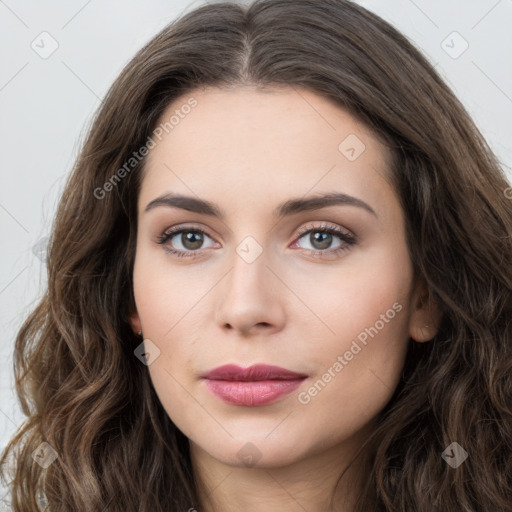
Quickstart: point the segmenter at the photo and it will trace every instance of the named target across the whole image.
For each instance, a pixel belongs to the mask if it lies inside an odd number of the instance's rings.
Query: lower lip
[[[215,395],[224,401],[231,404],[246,406],[259,406],[268,404],[273,402],[281,397],[290,393],[300,386],[304,379],[249,381],[240,381],[206,380],[206,387]]]

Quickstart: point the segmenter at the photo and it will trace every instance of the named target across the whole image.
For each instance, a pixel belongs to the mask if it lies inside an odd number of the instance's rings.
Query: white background
[[[182,12],[189,11],[205,2],[150,0],[143,2],[128,0],[85,0],[37,2],[33,0],[0,0],[0,107],[1,175],[0,198],[0,238],[2,243],[0,274],[0,449],[4,446],[23,419],[13,392],[12,352],[16,333],[23,319],[35,305],[45,286],[46,271],[42,262],[34,253],[33,247],[49,233],[50,224],[66,177],[70,170],[91,117],[111,84],[126,63],[142,45]],[[423,50],[464,104],[498,156],[510,178],[512,172],[512,0],[388,0],[360,0],[360,4],[377,13],[397,27]],[[47,31],[58,44],[57,50],[46,59],[41,58],[30,45],[41,44],[42,31]],[[456,59],[444,51],[449,44],[453,55],[463,49],[464,39],[470,47]],[[450,36],[456,30],[462,37]]]

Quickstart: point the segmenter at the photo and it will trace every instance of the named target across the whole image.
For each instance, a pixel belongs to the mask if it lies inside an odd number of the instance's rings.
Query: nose
[[[223,329],[237,331],[244,336],[261,333],[270,334],[282,330],[285,320],[285,308],[283,302],[285,296],[283,283],[276,276],[276,271],[268,266],[268,260],[265,251],[253,261],[249,262],[234,251],[231,270],[219,286],[218,305],[216,312],[216,322]]]

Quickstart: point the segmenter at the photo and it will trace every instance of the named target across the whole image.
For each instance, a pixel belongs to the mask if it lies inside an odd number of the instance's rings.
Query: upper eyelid
[[[179,226],[166,229],[162,232],[161,236],[165,236],[167,235],[174,236],[184,231],[192,231],[190,232],[196,231],[205,233],[208,236],[213,239],[214,237],[210,235],[206,228],[190,225],[182,225],[184,226]]]
[[[315,226],[311,225],[306,225],[298,231],[296,236],[299,237],[310,231],[319,230],[319,231],[324,229],[333,231],[342,232],[347,235],[355,239],[356,235],[350,230],[344,227],[327,222],[325,222],[320,225]]]

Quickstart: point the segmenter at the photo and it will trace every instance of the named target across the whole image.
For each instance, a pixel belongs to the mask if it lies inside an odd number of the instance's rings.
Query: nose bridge
[[[275,326],[281,322],[283,316],[282,307],[279,303],[279,296],[276,292],[274,275],[267,267],[269,262],[268,249],[258,242],[254,236],[247,236],[237,245],[230,261],[231,270],[226,278],[218,306],[218,321],[221,326],[228,325],[239,330],[248,330],[256,324],[269,324]]]
[[[232,259],[232,270],[229,277],[230,287],[234,291],[241,291],[246,297],[251,294],[264,292],[264,290],[268,284],[268,276],[266,276],[269,272],[266,266],[268,263],[268,248],[266,248],[251,235],[244,237],[240,243],[235,248],[235,252]]]

